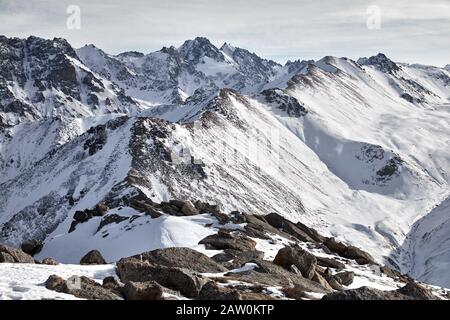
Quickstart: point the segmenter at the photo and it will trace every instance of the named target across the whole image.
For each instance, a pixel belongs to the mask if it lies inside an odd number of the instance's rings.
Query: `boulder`
[[[162,299],[163,289],[160,285],[153,281],[139,282],[130,282],[125,283],[125,286],[121,290],[122,293],[125,300],[158,300]]]
[[[0,263],[30,263],[34,265],[35,261],[32,256],[26,253],[19,249],[15,249],[4,245],[0,245]]]
[[[317,262],[316,257],[308,252],[298,247],[286,247],[279,250],[273,262],[275,264],[281,266],[287,270],[291,265],[295,265],[299,269],[301,273],[305,278],[312,279],[315,273]]]
[[[152,203],[151,200],[147,199],[144,200],[143,198],[136,197],[134,198],[129,199],[129,206],[136,210],[140,212],[144,212],[146,215],[150,215],[153,218],[157,218],[161,216],[161,213],[158,211],[156,209],[153,205],[153,201]]]
[[[190,216],[199,214],[199,212],[195,207],[190,201],[185,201],[181,209],[181,212],[186,216]]]
[[[264,260],[254,260],[250,263],[254,263],[258,266],[250,271],[235,273],[231,273],[225,274],[225,279],[230,280],[234,280],[267,286],[284,287],[291,287],[295,285],[305,291],[323,293],[329,292],[329,290],[320,285],[320,284],[289,271],[271,262]]]
[[[233,269],[238,268],[243,265],[253,260],[258,259],[264,259],[264,253],[260,251],[256,250],[250,251],[241,251],[230,249],[226,249],[222,252],[212,257],[213,260],[221,264],[229,269]]]
[[[344,271],[346,272],[341,272],[334,275],[333,276],[334,280],[335,279],[341,284],[345,286],[348,286],[352,284],[354,279],[354,272],[348,271]]]
[[[45,285],[45,287],[49,290],[61,292],[63,292],[63,291],[65,284],[65,280],[62,278],[56,275],[52,275],[46,280]]]
[[[74,214],[73,218],[76,222],[81,223],[85,222],[92,218],[93,216],[91,212],[87,210],[83,211],[76,211]]]
[[[397,292],[405,295],[410,297],[415,300],[437,300],[437,297],[431,293],[431,291],[427,289],[423,286],[415,282],[411,281],[410,281],[403,287],[397,290]]]
[[[131,257],[121,259],[119,262],[123,262],[133,258],[142,261],[146,261],[152,264],[178,268],[184,268],[193,272],[204,273],[214,273],[227,271],[228,270],[207,256],[193,249],[181,247],[173,247],[171,248],[164,248],[142,253]]]
[[[234,234],[226,231],[221,230],[216,234],[208,236],[200,241],[199,244],[204,244],[207,248],[220,250],[227,249],[231,249],[241,251],[250,251],[255,250],[256,245],[255,241],[249,238],[244,235],[238,233]]]
[[[345,258],[351,259],[356,261],[357,263],[362,265],[367,264],[376,264],[376,263],[372,256],[366,252],[356,247],[349,245],[348,246],[342,243],[337,241],[333,238],[328,238],[324,241],[324,245],[332,251]]]
[[[109,208],[106,204],[102,203],[98,203],[91,211],[93,216],[102,216],[106,214],[109,210]]]
[[[188,270],[174,267],[170,267],[153,264],[146,261],[141,261],[137,259],[129,259],[125,260],[122,260],[117,263],[117,272],[122,282],[133,281],[137,282],[154,281],[165,287],[178,291],[183,295],[189,298],[193,298],[197,297],[200,290],[205,281],[204,279]]]
[[[52,258],[46,258],[44,259],[43,259],[41,263],[47,265],[51,265],[56,266],[54,265],[59,265],[59,262],[58,262]]]
[[[104,278],[102,282],[102,284],[103,288],[111,290],[115,290],[120,289],[123,285],[120,284],[116,278],[112,276],[107,276],[109,277]]]
[[[176,207],[177,207],[180,211],[185,204],[185,201],[173,199],[171,200],[169,200],[169,204],[172,205]]]
[[[110,290],[104,288],[93,280],[83,276],[82,277],[74,276],[70,277],[69,279],[65,280],[60,277],[55,275],[51,275],[45,283],[45,287],[50,290],[51,290],[68,294],[71,294],[79,298],[90,300],[118,300],[122,299],[118,294]]]
[[[219,286],[215,281],[210,281],[203,286],[198,296],[197,300],[241,300],[241,296],[238,290],[221,286]]]
[[[21,245],[21,250],[26,253],[32,256],[36,255],[38,253],[42,250],[43,245],[41,241],[35,240],[27,240],[29,241],[24,241]]]
[[[263,216],[244,214],[243,215],[246,224],[244,227],[246,234],[253,237],[264,239],[270,239],[269,234],[276,234],[284,236],[287,236],[271,225],[265,220]],[[233,215],[235,216],[238,214],[236,213]]]
[[[91,251],[81,258],[80,263],[82,265],[98,265],[107,264],[106,260],[103,257],[101,253],[97,250],[91,250]]]
[[[330,258],[316,256],[317,262],[318,265],[321,266],[328,268],[334,268],[340,270],[344,269],[345,267],[346,266],[342,263],[334,259]]]
[[[270,225],[291,235],[299,240],[303,242],[315,242],[313,238],[299,228],[293,223],[276,213],[271,213],[263,217]]]
[[[183,213],[181,212],[181,208],[178,207],[178,206],[171,204],[167,202],[161,202],[161,208],[164,213],[169,215],[178,216],[183,216]]]
[[[332,291],[333,289],[324,277],[323,277],[317,272],[315,272],[314,275],[311,280],[316,282],[320,284],[323,287],[329,291]]]
[[[321,300],[412,300],[411,298],[405,295],[399,293],[395,291],[382,291],[377,289],[366,287],[360,287],[360,288],[341,291],[329,293],[324,296]]]

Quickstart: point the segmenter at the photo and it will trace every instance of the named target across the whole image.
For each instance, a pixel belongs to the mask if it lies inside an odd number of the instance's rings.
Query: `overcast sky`
[[[134,0],[119,1],[115,0],[102,1],[88,0],[0,0],[0,35],[25,37],[35,35],[47,38],[64,37],[75,47],[91,43],[112,54],[130,50],[137,50],[145,53],[158,50],[163,46],[179,46],[184,40],[199,36],[205,36],[218,46],[225,42],[248,49],[264,57],[283,62],[289,59],[317,59],[326,55],[345,56],[355,59],[361,56],[367,56],[382,52],[397,61],[430,64],[441,66],[450,63],[450,0],[392,0],[323,0],[319,1],[287,0]],[[69,16],[66,12],[68,5],[77,5],[81,10],[80,29],[68,29],[66,23]]]

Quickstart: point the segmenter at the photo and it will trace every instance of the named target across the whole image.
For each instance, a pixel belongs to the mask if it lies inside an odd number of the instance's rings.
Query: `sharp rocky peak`
[[[392,73],[397,71],[401,69],[400,68],[396,63],[389,59],[386,55],[382,53],[379,53],[375,56],[374,56],[367,58],[362,58],[358,59],[358,64],[362,65],[366,65],[373,66],[379,70],[383,72]]]
[[[219,61],[223,61],[224,57],[220,50],[211,43],[207,38],[201,37],[197,37],[196,39],[190,40],[185,41],[181,47],[178,50],[184,59],[190,61],[197,63],[205,56]]]

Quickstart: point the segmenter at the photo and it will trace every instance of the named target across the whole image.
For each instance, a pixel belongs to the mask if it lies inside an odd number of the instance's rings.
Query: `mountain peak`
[[[381,53],[379,53],[375,56],[374,56],[367,58],[361,58],[357,60],[358,64],[363,65],[369,65],[373,66],[379,70],[383,72],[392,73],[392,72],[400,70],[399,66],[394,62],[388,58],[385,54]]]
[[[178,50],[184,59],[197,63],[205,56],[219,61],[223,61],[224,59],[223,55],[218,48],[213,45],[207,38],[203,37],[197,37],[192,40],[186,40],[183,44]]]

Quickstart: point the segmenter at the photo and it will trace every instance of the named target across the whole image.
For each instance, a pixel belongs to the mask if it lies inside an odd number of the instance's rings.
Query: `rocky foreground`
[[[162,204],[137,202],[132,205],[154,219],[164,215],[186,216],[209,215],[218,223],[205,225],[216,232],[198,241],[205,248],[202,252],[186,247],[163,248],[123,258],[113,264],[114,274],[105,277],[102,281],[78,274],[64,278],[56,274],[63,266],[50,257],[38,262],[32,257],[40,251],[42,244],[36,241],[25,242],[20,249],[0,245],[0,262],[5,265],[27,264],[46,265],[50,268],[55,268],[55,273],[39,285],[58,293],[68,294],[75,298],[101,300],[155,300],[178,299],[219,300],[262,300],[285,299],[308,300],[314,299],[333,300],[421,300],[448,299],[450,295],[448,290],[417,283],[407,275],[403,275],[387,266],[380,266],[367,252],[355,247],[321,235],[315,230],[299,222],[294,223],[273,212],[264,216],[251,215],[235,211],[225,215],[214,206],[199,202],[173,200]],[[81,259],[80,266],[109,265],[98,250],[92,250]],[[108,206],[98,206],[85,213],[87,219],[94,213],[105,215],[100,224],[121,222],[107,216]],[[79,217],[84,214],[78,211],[74,225],[85,222]]]

